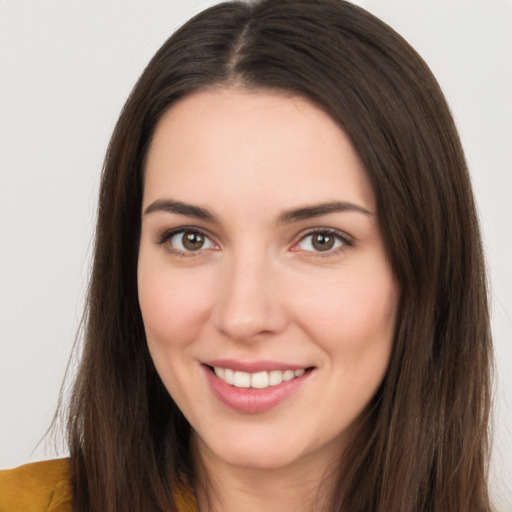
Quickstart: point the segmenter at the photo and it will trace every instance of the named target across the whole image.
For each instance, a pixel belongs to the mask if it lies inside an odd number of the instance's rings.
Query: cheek
[[[301,320],[302,329],[308,331],[308,335],[323,351],[326,356],[323,362],[326,377],[325,386],[330,392],[316,398],[323,410],[331,411],[333,425],[348,425],[355,420],[374,395],[386,373],[392,348],[395,327],[398,296],[398,289],[390,273],[384,272],[377,278],[366,279],[353,277],[331,282],[329,286],[311,290],[310,294],[303,294],[303,302],[299,305],[304,314]]]
[[[138,287],[139,301],[149,346],[156,344],[175,345],[185,345],[198,338],[205,320],[209,317],[210,289],[207,278],[197,273],[174,272],[168,268],[160,268],[156,265],[146,264],[143,260],[139,263],[138,280]]]
[[[314,287],[310,286],[308,294],[296,294],[300,303],[297,307],[304,315],[301,321],[303,329],[332,355],[342,352],[356,356],[359,352],[363,353],[369,348],[373,350],[380,348],[387,354],[390,350],[395,326],[398,297],[397,286],[388,268],[379,273],[360,273],[355,271],[346,277],[319,284]]]
[[[182,411],[187,411],[189,403],[200,403],[202,398],[192,386],[184,386],[183,383],[192,382],[194,366],[189,365],[194,359],[194,342],[200,339],[202,329],[209,315],[208,306],[211,302],[209,289],[203,276],[197,277],[190,273],[174,270],[164,263],[159,265],[157,260],[148,261],[140,256],[138,272],[138,295],[149,350],[158,374],[170,394]]]

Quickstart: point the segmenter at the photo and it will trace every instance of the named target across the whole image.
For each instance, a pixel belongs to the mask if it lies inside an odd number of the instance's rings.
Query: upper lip
[[[204,361],[203,364],[213,367],[224,368],[228,368],[236,371],[240,371],[250,373],[255,373],[265,371],[273,371],[277,370],[279,371],[307,369],[311,367],[311,365],[297,364],[268,360],[252,361],[243,361],[228,359],[217,359]]]

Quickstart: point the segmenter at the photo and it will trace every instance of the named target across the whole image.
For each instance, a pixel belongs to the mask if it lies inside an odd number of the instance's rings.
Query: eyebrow
[[[217,217],[212,213],[206,209],[196,206],[178,201],[166,199],[159,199],[149,205],[144,212],[145,215],[155,212],[164,212],[178,214],[190,217],[192,217],[211,222],[218,222]]]
[[[332,201],[315,205],[301,207],[283,212],[278,219],[278,224],[286,224],[334,213],[345,212],[355,212],[370,216],[373,216],[373,213],[360,206],[349,202],[341,201]]]
[[[301,207],[285,211],[279,215],[277,224],[288,224],[299,221],[334,213],[345,212],[355,212],[370,216],[374,215],[364,208],[353,203],[342,201],[333,201],[324,203]],[[218,222],[216,215],[204,208],[179,201],[167,199],[159,199],[150,204],[144,212],[145,215],[155,212],[164,212],[182,215],[212,222]]]

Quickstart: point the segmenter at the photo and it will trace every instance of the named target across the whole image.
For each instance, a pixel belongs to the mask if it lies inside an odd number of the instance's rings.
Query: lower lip
[[[214,394],[224,405],[241,413],[254,414],[265,412],[275,407],[288,398],[292,396],[309,377],[312,372],[308,370],[302,375],[280,384],[262,389],[248,388],[239,388],[228,384],[216,376],[207,366],[203,366],[207,380]]]

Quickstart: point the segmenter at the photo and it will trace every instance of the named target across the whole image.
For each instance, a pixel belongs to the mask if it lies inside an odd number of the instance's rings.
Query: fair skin
[[[198,92],[173,105],[159,122],[146,162],[138,272],[139,299],[150,352],[164,385],[191,424],[198,460],[215,491],[210,497],[199,491],[199,509],[207,510],[207,500],[221,511],[318,510],[329,490],[329,475],[344,447],[352,425],[382,382],[390,357],[399,292],[387,258],[376,213],[375,197],[363,166],[344,132],[322,111],[304,99],[270,91],[250,91],[225,88]]]

